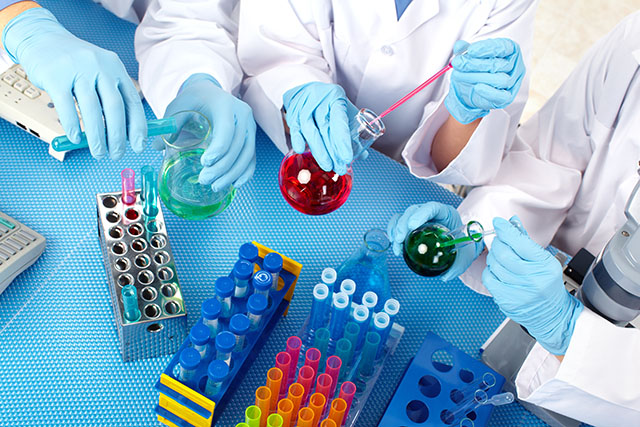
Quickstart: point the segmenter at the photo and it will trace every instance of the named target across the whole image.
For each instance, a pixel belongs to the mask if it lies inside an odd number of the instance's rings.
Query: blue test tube
[[[335,269],[328,267],[323,270],[321,274],[321,279],[322,283],[326,284],[332,292],[337,292],[340,290],[338,289],[334,289],[334,284],[336,283],[337,277],[337,273]]]
[[[272,276],[272,288],[274,291],[278,290],[279,274],[282,269],[283,265],[283,260],[281,255],[275,252],[271,252],[264,256],[262,267],[265,271],[269,272]]]
[[[244,298],[247,296],[249,287],[249,281],[253,273],[253,264],[248,261],[244,260],[238,260],[234,266],[233,273],[233,279],[235,283],[235,287],[234,296],[237,298]]]
[[[138,321],[141,317],[141,313],[138,308],[138,304],[137,291],[134,285],[129,284],[123,287],[121,291],[124,311],[124,318],[129,322],[134,322]]]
[[[157,203],[158,195],[157,174],[153,167],[146,165],[141,169],[142,181],[142,185],[141,198],[143,202],[143,212],[148,219],[152,219],[156,217],[159,211]]]
[[[363,294],[362,301],[362,305],[368,308],[369,310],[369,320],[370,320],[369,324],[371,324],[371,320],[373,316],[375,308],[378,302],[378,297],[376,293],[371,291],[368,291]]]
[[[208,327],[202,323],[196,323],[192,328],[189,335],[190,340],[193,344],[193,348],[199,352],[201,359],[205,359],[208,355],[210,332]]]
[[[196,369],[199,364],[201,360],[200,353],[194,348],[189,347],[182,350],[179,357],[179,373],[178,377],[179,381],[185,383],[193,379]]]
[[[344,279],[346,280],[343,280],[340,286],[340,292],[341,292],[345,293],[348,297],[350,306],[353,300],[353,296],[356,290],[356,284],[353,280],[349,279]]]
[[[266,271],[260,269],[253,277],[252,282],[254,290],[254,294],[259,294],[264,295],[268,299],[269,295],[269,291],[272,286],[272,275]]]
[[[222,387],[224,381],[228,375],[229,371],[229,366],[224,362],[220,360],[214,360],[208,365],[207,374],[208,376],[205,389],[205,394],[211,397],[217,395],[220,391]]]
[[[249,242],[242,245],[239,250],[239,260],[245,260],[253,264],[258,260],[259,256],[259,251],[257,247],[252,243]]]
[[[258,294],[253,294],[248,298],[247,305],[247,315],[250,321],[250,329],[255,330],[259,329],[261,323],[262,317],[267,308],[268,304],[268,300],[264,295]]]
[[[313,298],[310,316],[310,327],[314,330],[326,325],[325,324],[326,311],[329,305],[328,303],[329,299],[329,289],[327,285],[323,283],[315,284],[313,291]]]
[[[225,331],[218,334],[215,339],[216,351],[216,360],[220,360],[224,361],[227,365],[231,366],[231,358],[232,352],[235,347],[236,343],[236,338],[234,334],[228,331]]]
[[[391,298],[386,301],[383,307],[383,311],[389,316],[390,322],[389,326],[384,336],[381,337],[381,341],[385,344],[392,329],[396,315],[399,313],[400,305],[399,301],[395,299]]]
[[[386,344],[382,337],[388,336],[388,331],[390,327],[390,319],[388,314],[384,312],[380,312],[375,314],[373,322],[373,331],[377,332],[380,336],[380,343],[376,357],[380,357]]]
[[[233,351],[238,352],[242,351],[244,348],[245,339],[246,335],[249,331],[250,327],[250,322],[249,318],[245,315],[239,313],[232,316],[230,320],[229,327],[229,331],[235,335],[235,346]]]
[[[369,328],[370,310],[363,305],[359,305],[354,308],[353,315],[353,322],[359,326],[359,332],[356,345],[354,351],[361,349],[364,343],[365,337],[367,332]]]
[[[216,296],[218,300],[221,304],[221,317],[226,318],[230,317],[232,308],[231,303],[231,299],[234,292],[235,287],[235,283],[228,277],[221,277],[216,280],[215,285]]]
[[[211,298],[204,301],[202,305],[201,312],[204,324],[209,328],[210,334],[210,338],[213,339],[217,335],[218,329],[218,320],[220,316],[222,306],[220,302],[215,298]]]
[[[349,316],[349,299],[347,295],[341,292],[340,292],[333,295],[333,306],[331,310],[331,316],[329,328],[330,332],[330,337],[335,341],[339,340],[343,336],[344,328]]]

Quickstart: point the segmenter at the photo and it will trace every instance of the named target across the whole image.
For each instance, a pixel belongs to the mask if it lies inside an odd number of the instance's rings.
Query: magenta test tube
[[[316,348],[309,348],[305,355],[305,365],[309,366],[313,369],[315,374],[318,375],[318,371],[321,354],[320,350]]]
[[[332,384],[330,396],[334,397],[335,392],[338,382],[339,375],[342,364],[341,359],[337,356],[333,355],[328,357],[326,363],[325,373],[329,374],[332,379]]]
[[[302,342],[300,338],[296,336],[292,336],[288,338],[286,345],[286,351],[291,357],[291,361],[289,375],[288,373],[289,378],[294,378],[296,373],[299,357],[300,350],[302,345]]]
[[[315,391],[324,395],[327,402],[330,402],[330,393],[333,386],[333,381],[330,375],[326,373],[322,373],[317,378],[316,389]]]
[[[135,203],[136,199],[135,188],[135,173],[131,168],[126,168],[121,171],[122,191],[122,200],[123,204],[127,205],[131,205]]]
[[[297,381],[299,383],[304,387],[305,391],[302,401],[303,406],[308,396],[309,396],[315,379],[315,372],[311,366],[303,365],[299,370]]]
[[[356,386],[353,382],[347,381],[342,384],[339,395],[340,398],[344,399],[347,404],[347,408],[345,412],[345,416],[343,418],[343,425],[346,420],[356,391]]]
[[[280,392],[281,395],[285,393],[288,389],[288,378],[287,378],[291,363],[291,356],[285,352],[281,352],[276,355],[276,367],[282,371],[284,375],[281,383]]]

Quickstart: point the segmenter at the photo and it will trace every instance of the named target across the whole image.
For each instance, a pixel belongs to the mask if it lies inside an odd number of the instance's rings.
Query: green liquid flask
[[[453,241],[454,237],[447,228],[439,224],[431,223],[427,223],[408,234],[404,242],[403,251],[404,260],[412,271],[422,276],[434,277],[443,274],[453,265],[457,254],[456,245],[442,247],[443,243]]]

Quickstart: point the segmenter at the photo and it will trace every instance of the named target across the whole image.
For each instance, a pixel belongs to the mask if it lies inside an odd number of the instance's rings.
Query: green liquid
[[[164,164],[162,168],[159,192],[165,206],[178,216],[190,220],[198,220],[205,219],[220,213],[231,203],[236,191],[232,186],[230,191],[214,192],[210,186],[203,186],[198,183],[198,176],[203,167],[199,161],[205,149],[198,149],[182,153],[177,157]]]
[[[404,241],[403,252],[404,259],[411,270],[420,275],[432,277],[440,275],[447,271],[454,262],[457,254],[455,246],[442,246],[445,242],[449,242],[453,239],[445,228],[436,224],[425,224],[409,234]]]

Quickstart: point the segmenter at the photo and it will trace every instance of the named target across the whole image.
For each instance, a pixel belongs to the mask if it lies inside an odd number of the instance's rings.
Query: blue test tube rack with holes
[[[378,425],[380,427],[395,427],[399,426],[414,427],[427,425],[431,426],[456,427],[460,424],[447,424],[447,411],[451,411],[463,398],[461,390],[467,390],[487,373],[491,374],[495,379],[495,384],[485,391],[489,397],[500,393],[505,382],[505,378],[484,364],[468,355],[430,331],[415,357],[411,361],[386,410]],[[486,404],[467,414],[467,417],[473,421],[475,427],[487,426],[494,405]]]
[[[269,303],[267,309],[263,312],[257,329],[249,328],[244,337],[244,345],[242,350],[235,349],[235,337],[231,347],[231,364],[227,377],[214,387],[217,393],[212,396],[206,394],[208,378],[208,370],[210,363],[216,359],[215,338],[209,337],[210,350],[206,357],[198,363],[192,379],[183,382],[179,380],[180,352],[194,346],[189,337],[182,344],[161,375],[155,386],[160,393],[159,402],[155,409],[159,421],[169,426],[192,427],[208,427],[214,424],[223,407],[231,398],[249,367],[256,357],[260,349],[282,316],[286,315],[302,265],[282,255],[283,267],[279,273],[278,288],[269,291]],[[244,333],[250,321],[243,316],[232,317],[236,314],[248,314],[248,297],[252,293],[250,289],[246,296],[239,298],[233,296],[231,317],[217,317],[217,334],[230,334],[232,321],[238,323],[238,319],[245,321],[241,328]],[[259,255],[255,262],[255,272],[260,271],[265,256],[274,251],[253,241]],[[230,263],[230,278],[233,274],[232,269],[237,259]],[[202,316],[195,324],[204,322]]]

